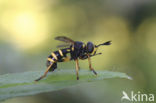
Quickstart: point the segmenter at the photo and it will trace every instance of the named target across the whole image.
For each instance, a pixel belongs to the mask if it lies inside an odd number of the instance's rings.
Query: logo
[[[139,91],[136,93],[133,92],[135,91],[131,91],[130,96],[124,91],[122,93],[123,95],[121,99],[121,101],[125,100],[132,101],[137,101],[135,102],[140,101],[144,101],[153,102],[154,100],[154,94],[143,94]]]

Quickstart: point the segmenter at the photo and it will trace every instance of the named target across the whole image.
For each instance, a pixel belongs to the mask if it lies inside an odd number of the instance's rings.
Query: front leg
[[[79,80],[79,72],[78,74],[79,68],[79,64],[78,59],[75,60],[76,64],[76,72],[77,80]]]
[[[91,59],[89,55],[88,56],[89,68],[92,72],[93,71],[94,74],[97,75],[96,71],[92,68],[91,61]]]

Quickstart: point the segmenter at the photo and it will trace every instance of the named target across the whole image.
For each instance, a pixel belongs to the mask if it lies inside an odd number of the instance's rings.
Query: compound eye
[[[87,51],[88,53],[92,53],[94,48],[94,46],[92,42],[88,42],[87,45]]]

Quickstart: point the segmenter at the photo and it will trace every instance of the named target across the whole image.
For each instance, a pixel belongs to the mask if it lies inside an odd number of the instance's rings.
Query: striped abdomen
[[[62,62],[66,61],[68,60],[66,59],[70,57],[67,57],[67,53],[70,53],[70,49],[68,48],[66,49],[61,49],[57,51],[50,53],[52,54],[48,56],[47,66],[49,66],[50,61],[51,63]]]

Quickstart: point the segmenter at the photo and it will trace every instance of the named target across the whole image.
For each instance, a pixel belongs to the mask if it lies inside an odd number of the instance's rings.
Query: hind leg
[[[57,63],[56,62],[46,61],[50,63],[48,64],[47,62],[47,69],[44,74],[45,75],[43,75],[39,78],[34,81],[38,81],[44,78],[44,76],[45,78],[47,74],[50,70],[51,71],[53,72],[57,67]]]
[[[44,78],[44,76],[45,78],[47,74],[51,67],[52,67],[53,63],[51,63],[45,72],[44,75],[43,75],[39,78],[34,81],[38,81]]]
[[[49,72],[53,72],[57,67],[57,63],[55,61],[49,70]],[[47,62],[47,67],[49,67],[49,65],[53,62],[47,61]]]

